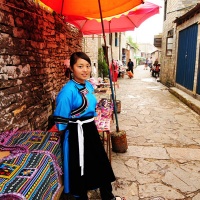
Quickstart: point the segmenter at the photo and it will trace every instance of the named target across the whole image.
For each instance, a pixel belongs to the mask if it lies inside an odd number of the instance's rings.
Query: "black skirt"
[[[70,192],[71,194],[81,196],[79,195],[85,194],[86,191],[95,189],[100,188],[106,184],[115,181],[115,177],[111,166],[99,135],[97,128],[94,121],[82,124],[84,135],[84,174],[85,175],[81,176],[81,168],[79,165],[79,151],[78,140],[77,123],[68,123],[69,135],[69,178]]]

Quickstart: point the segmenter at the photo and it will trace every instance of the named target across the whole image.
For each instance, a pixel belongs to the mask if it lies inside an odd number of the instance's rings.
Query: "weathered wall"
[[[23,130],[35,130],[37,129],[46,130],[48,122],[48,118],[52,113],[52,95],[57,93],[67,80],[64,74],[66,66],[64,64],[64,60],[70,56],[72,52],[81,50],[82,37],[77,30],[63,22],[62,18],[55,14],[48,13],[39,8],[34,4],[26,0],[22,1],[14,0],[1,0],[0,5],[0,114],[0,132],[16,128]]]
[[[94,70],[94,62],[95,64],[97,73],[96,74],[94,77],[97,78],[98,76],[98,47],[99,49],[98,44],[98,38],[101,36],[95,35],[86,35],[85,37],[84,35],[83,42],[83,51],[86,52],[89,57],[90,57],[92,66],[92,70]]]
[[[185,88],[184,87],[184,91],[188,93],[194,95],[198,95],[196,94],[198,78],[199,62],[200,58],[199,57],[199,45],[197,44],[200,44],[200,32],[198,31],[197,39],[196,54],[195,68],[194,75],[194,82],[193,89],[192,91],[188,90]],[[200,13],[195,14],[194,16],[187,20],[185,20],[185,22],[178,26],[177,27],[176,32],[177,30],[177,40],[179,40],[178,35],[179,35],[178,33],[183,30],[191,26],[191,25],[198,24],[198,30],[200,30],[200,26],[199,21],[200,17]],[[176,87],[179,87],[178,83],[177,85],[176,83]],[[176,61],[178,56],[178,55],[176,55]],[[176,53],[178,54],[178,52]],[[178,47],[177,48],[178,50]],[[176,73],[176,70],[175,71]]]
[[[188,10],[192,8],[191,5],[195,6],[194,5],[200,1],[198,0],[167,0],[166,17],[166,19],[163,24],[162,49],[162,54],[161,71],[160,76],[161,82],[165,85],[170,86],[174,86],[175,84],[175,76],[177,53],[177,37],[176,24],[173,22],[176,18],[181,16],[187,12],[188,12]],[[168,31],[172,30],[173,29],[174,30],[173,35],[173,44],[172,55],[167,57],[166,53],[167,37]]]

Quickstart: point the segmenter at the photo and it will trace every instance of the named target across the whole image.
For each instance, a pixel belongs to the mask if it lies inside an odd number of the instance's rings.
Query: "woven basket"
[[[123,130],[118,132],[114,131],[116,132],[111,132],[111,138],[112,146],[112,150],[117,153],[125,153],[127,151],[128,147],[127,143],[126,132]]]

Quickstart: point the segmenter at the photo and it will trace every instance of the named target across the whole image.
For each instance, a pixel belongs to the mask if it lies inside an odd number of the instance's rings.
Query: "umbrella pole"
[[[116,122],[116,131],[119,132],[118,118],[117,114],[116,103],[114,93],[112,82],[111,75],[109,67],[108,52],[106,47],[106,43],[105,34],[103,20],[101,7],[100,0],[98,0],[100,14],[102,29],[104,41],[105,47],[105,52],[106,56],[105,54],[107,65],[108,65],[109,77],[111,89],[111,93],[113,101],[114,109],[115,118]]]
[[[62,0],[61,13],[60,12],[61,16],[63,11],[64,0]]]
[[[111,44],[111,54],[112,66],[111,64],[112,70],[112,75],[114,78],[114,67],[113,56],[112,45],[112,41]],[[114,95],[115,99],[114,99],[116,102],[116,93],[115,82],[114,85]],[[109,21],[109,34],[110,32],[110,25],[111,21]]]

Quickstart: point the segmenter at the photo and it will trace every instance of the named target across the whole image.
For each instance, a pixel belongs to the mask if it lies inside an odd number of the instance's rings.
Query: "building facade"
[[[126,37],[125,33],[112,33],[108,34],[109,33],[105,34],[105,42],[103,36],[104,35],[87,35],[83,36],[83,43],[82,50],[87,53],[90,57],[93,64],[94,64],[94,62],[98,69],[98,49],[101,48],[105,48],[105,44],[108,52],[108,59],[110,63],[112,59],[120,61],[124,61],[124,63],[127,63],[127,59],[129,59],[126,54],[127,50]]]
[[[199,65],[199,41],[200,43],[199,22],[200,16],[199,11],[200,7],[197,0],[165,0],[165,5],[162,41],[161,69],[160,79],[163,84],[169,86],[175,86],[193,96],[198,99],[200,94]]]

